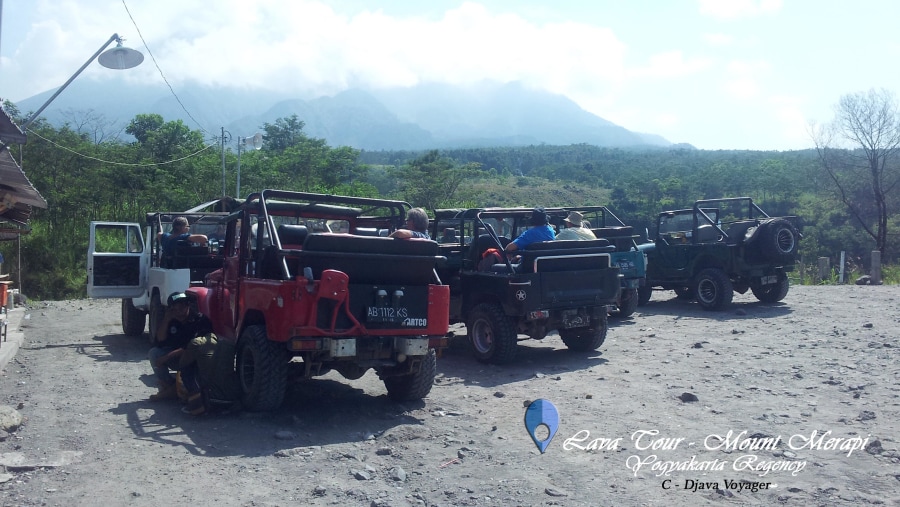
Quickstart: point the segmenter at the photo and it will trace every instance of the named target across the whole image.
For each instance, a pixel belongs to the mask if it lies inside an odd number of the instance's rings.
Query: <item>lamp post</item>
[[[119,35],[114,33],[59,89],[34,113],[23,123],[21,129],[24,131],[57,96],[86,68],[99,56],[99,61],[101,65],[108,68],[120,70],[129,69],[140,65],[144,58],[141,52],[122,46],[123,39]],[[114,41],[117,42],[117,46],[105,52],[102,52]]]

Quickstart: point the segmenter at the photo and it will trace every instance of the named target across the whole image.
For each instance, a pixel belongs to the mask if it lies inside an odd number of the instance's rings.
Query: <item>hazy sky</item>
[[[807,123],[831,121],[834,107],[842,95],[883,87],[900,95],[900,39],[897,35],[900,5],[896,0],[515,0],[450,1],[446,0],[316,0],[151,0],[4,0],[0,30],[0,98],[17,101],[61,85],[115,32],[126,38],[126,45],[145,53],[145,64],[127,71],[107,70],[94,62],[78,80],[107,79],[112,73],[159,85],[167,93],[160,71],[175,88],[186,81],[295,91],[300,98],[331,94],[355,86],[407,86],[423,82],[471,83],[485,80],[512,81],[566,95],[587,110],[631,130],[659,134],[673,142],[688,142],[702,149],[792,150],[811,147]],[[148,47],[160,68],[149,58]]]

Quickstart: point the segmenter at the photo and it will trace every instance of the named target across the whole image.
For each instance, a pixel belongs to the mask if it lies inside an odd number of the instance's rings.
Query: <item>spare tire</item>
[[[756,241],[763,256],[771,261],[778,262],[792,261],[798,250],[800,236],[798,231],[788,220],[777,218],[761,225]]]

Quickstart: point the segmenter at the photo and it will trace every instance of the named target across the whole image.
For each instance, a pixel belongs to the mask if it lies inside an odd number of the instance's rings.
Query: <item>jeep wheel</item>
[[[580,352],[586,352],[593,351],[600,347],[604,342],[607,334],[607,320],[605,315],[598,319],[592,319],[589,327],[559,330],[559,334],[562,340],[569,350]]]
[[[652,287],[648,285],[643,285],[638,288],[638,306],[643,306],[647,304],[651,300],[652,292]]]
[[[727,276],[722,270],[715,268],[708,268],[700,272],[695,279],[695,297],[703,309],[708,310],[720,310],[731,303],[733,298],[733,285]]]
[[[472,309],[466,323],[468,339],[473,349],[476,358],[482,362],[497,364],[504,364],[509,362],[514,358],[517,344],[517,335],[512,322],[504,313],[501,307],[492,304],[484,303],[476,306]]]
[[[419,370],[415,373],[399,376],[384,377],[383,382],[391,399],[395,401],[412,401],[422,399],[428,395],[433,385],[436,372],[436,353],[434,349],[429,349],[428,353],[423,359]]]
[[[155,294],[151,300],[149,310],[149,325],[150,343],[155,345],[156,339],[157,331],[162,322],[161,322],[164,317],[164,310],[160,301],[159,294]]]
[[[761,285],[752,284],[751,290],[755,297],[760,301],[764,303],[774,303],[783,300],[786,296],[789,290],[789,280],[785,272],[778,273],[778,279],[775,284]]]
[[[776,219],[765,224],[760,232],[760,236],[757,241],[759,242],[761,253],[768,259],[774,262],[783,262],[792,260],[798,249],[799,245],[798,238],[799,234],[792,224],[788,221],[784,219]]]
[[[687,300],[694,300],[694,290],[690,287],[678,286],[673,289],[678,299]]]
[[[237,357],[237,367],[242,393],[242,404],[250,411],[265,411],[277,409],[283,401],[286,388],[289,357],[283,344],[269,341],[264,325],[254,325],[246,328],[241,335]]]
[[[145,328],[147,313],[136,308],[133,304],[132,299],[128,298],[121,301],[121,318],[123,333],[128,336],[134,337],[138,337],[142,335]]]
[[[610,316],[617,318],[626,318],[632,315],[637,309],[639,297],[637,288],[625,288],[620,291],[619,300],[617,305],[617,309],[610,312]]]

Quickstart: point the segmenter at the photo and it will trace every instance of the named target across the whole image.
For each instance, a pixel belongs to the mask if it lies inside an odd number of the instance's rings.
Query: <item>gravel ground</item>
[[[235,412],[192,418],[182,413],[177,402],[149,403],[155,384],[145,357],[149,342],[121,335],[118,301],[93,300],[35,303],[22,321],[25,343],[0,376],[1,403],[24,420],[0,441],[0,499],[3,505],[93,506],[228,505],[490,506],[495,505],[767,505],[900,505],[900,367],[897,363],[900,286],[795,286],[782,304],[763,305],[749,295],[738,296],[726,312],[708,313],[663,291],[632,318],[612,323],[606,342],[596,354],[569,353],[555,334],[542,341],[523,341],[515,364],[499,367],[476,363],[460,338],[438,361],[439,377],[429,397],[418,403],[393,404],[373,373],[351,382],[333,374],[291,386],[285,406],[272,413]],[[525,427],[525,407],[538,398],[552,402],[559,416],[558,430],[548,443],[544,426],[536,433],[548,446],[541,454]]]

